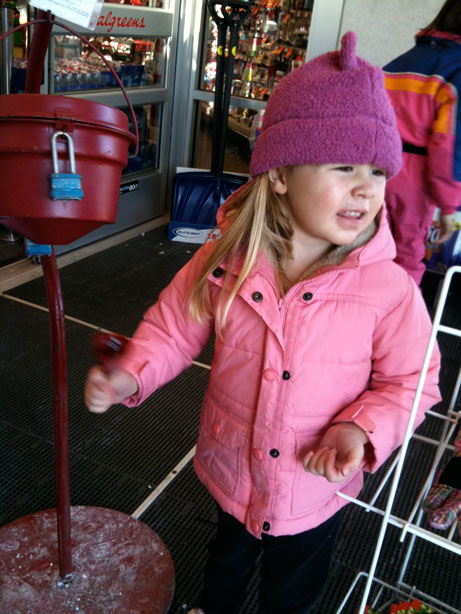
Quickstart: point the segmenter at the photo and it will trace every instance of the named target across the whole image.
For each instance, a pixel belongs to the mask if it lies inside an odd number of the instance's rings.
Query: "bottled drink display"
[[[138,39],[108,36],[90,36],[89,41],[98,49],[111,64],[125,87],[138,87],[162,84],[164,69],[164,39]],[[77,37],[58,34],[55,38],[54,89],[55,93],[81,90],[118,87],[114,76],[98,55],[89,46],[84,44]]]
[[[88,39],[99,49],[111,63],[125,87],[134,87],[158,85],[163,84],[165,65],[165,39],[160,38],[150,39],[139,39],[131,37],[100,36],[88,35]],[[58,34],[54,37],[55,49],[54,72],[54,93],[118,87],[115,78],[96,54],[76,37],[64,34]],[[13,35],[14,43],[14,57],[11,75],[11,93],[24,93],[27,59],[26,32],[20,31]],[[162,0],[111,0],[111,3],[154,8],[163,8],[166,3]],[[16,2],[11,1],[7,4],[15,11],[14,26],[19,24],[20,10],[16,9]],[[32,19],[35,11],[28,9],[23,20]]]

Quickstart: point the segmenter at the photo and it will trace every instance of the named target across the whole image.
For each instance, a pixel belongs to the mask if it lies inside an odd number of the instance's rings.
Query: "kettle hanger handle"
[[[252,3],[244,0],[208,0],[208,8],[213,19],[217,25],[224,22],[229,26],[235,26],[239,27],[245,20],[251,11],[252,7]],[[216,9],[217,5],[221,7],[222,18],[218,13]],[[230,12],[225,9],[231,8]]]

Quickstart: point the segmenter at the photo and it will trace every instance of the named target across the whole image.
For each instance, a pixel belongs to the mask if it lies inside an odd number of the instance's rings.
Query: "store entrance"
[[[225,151],[224,171],[242,174],[249,173],[249,163],[252,149],[260,127],[267,99],[277,82],[297,66],[320,54],[336,48],[344,0],[266,0],[253,3],[251,14],[241,28],[235,58]],[[171,175],[180,167],[210,169],[215,77],[216,73],[217,28],[207,8],[207,0],[195,0],[183,4],[182,44],[178,50],[179,58],[176,74],[176,83],[181,83],[181,98],[175,102],[170,168]]]

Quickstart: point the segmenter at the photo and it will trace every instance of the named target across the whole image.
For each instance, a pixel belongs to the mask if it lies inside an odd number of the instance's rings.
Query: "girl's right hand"
[[[98,366],[91,369],[88,376],[85,388],[85,402],[88,409],[95,413],[103,413],[109,409],[111,405],[119,403],[126,398],[134,394],[138,391],[138,386],[135,378],[129,373],[119,368],[115,368],[108,373]]]

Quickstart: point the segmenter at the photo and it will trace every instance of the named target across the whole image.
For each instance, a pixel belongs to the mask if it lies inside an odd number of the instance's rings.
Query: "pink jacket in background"
[[[421,261],[425,254],[425,244],[436,207],[440,208],[441,214],[452,215],[461,204],[461,108],[459,102],[459,94],[461,90],[461,37],[448,33],[431,30],[418,33],[414,47],[385,66],[385,84],[396,114],[398,127],[403,143],[403,166],[399,175],[387,183],[386,200],[392,223],[392,228],[397,247],[397,262],[402,265],[419,285],[426,267]]]
[[[368,243],[352,252],[339,266],[324,267],[294,287],[281,300],[273,268],[263,252],[259,254],[256,266],[241,288],[231,308],[222,339],[217,336],[209,383],[204,400],[194,466],[198,476],[222,508],[247,526],[248,531],[259,538],[263,530],[272,535],[295,534],[319,525],[347,503],[335,493],[339,490],[355,497],[362,488],[362,470],[338,485],[303,471],[302,459],[333,422],[352,421],[366,431],[374,449],[363,468],[374,472],[402,442],[431,328],[429,317],[417,286],[393,260],[396,249],[383,213],[377,234]],[[137,405],[187,367],[205,345],[214,327],[213,320],[201,326],[188,315],[188,296],[213,243],[205,244],[160,295],[159,301],[148,310],[119,364],[138,379],[139,393],[124,402],[129,406]],[[439,353],[435,349],[415,425],[422,422],[425,411],[439,401],[438,381]],[[211,302],[216,305],[224,281],[225,262],[208,277]],[[231,273],[238,274],[239,262]]]

